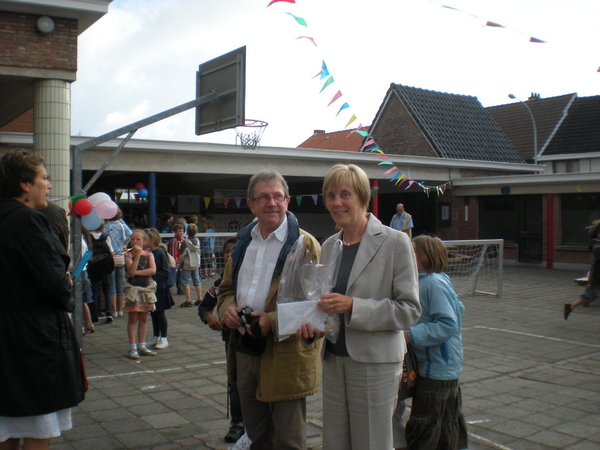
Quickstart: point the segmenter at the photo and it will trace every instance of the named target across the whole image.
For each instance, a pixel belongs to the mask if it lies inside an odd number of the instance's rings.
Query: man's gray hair
[[[270,170],[265,170],[253,175],[250,179],[247,191],[247,198],[253,200],[254,196],[254,189],[257,184],[261,182],[270,181],[276,181],[280,183],[283,187],[285,196],[289,198],[289,189],[287,183],[284,178],[280,173],[273,169],[268,169]]]

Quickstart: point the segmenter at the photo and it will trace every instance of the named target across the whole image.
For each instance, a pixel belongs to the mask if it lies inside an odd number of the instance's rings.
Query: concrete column
[[[34,100],[34,150],[40,153],[46,161],[46,167],[51,179],[52,188],[51,195],[52,200],[58,199],[57,203],[63,208],[68,209],[67,201],[70,194],[70,168],[71,164],[70,151],[70,83],[66,81],[51,79],[49,80],[39,80],[35,81]]]

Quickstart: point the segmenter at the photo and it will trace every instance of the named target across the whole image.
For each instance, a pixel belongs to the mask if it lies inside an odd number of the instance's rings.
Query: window
[[[137,204],[145,204],[148,202],[148,198],[140,198],[137,189],[115,188],[115,197],[118,205]]]
[[[562,232],[561,241],[561,245],[582,245],[587,246],[589,242],[589,236],[586,229],[594,220],[600,219],[600,194],[595,193],[591,194],[562,194],[561,199],[562,208],[561,215],[561,228]]]

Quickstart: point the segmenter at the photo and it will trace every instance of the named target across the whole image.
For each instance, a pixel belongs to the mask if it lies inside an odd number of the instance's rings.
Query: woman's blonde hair
[[[363,169],[353,164],[335,164],[328,172],[325,177],[323,185],[323,196],[325,200],[329,191],[347,182],[357,193],[359,200],[366,213],[371,199],[371,191],[369,179]]]
[[[446,272],[448,265],[448,259],[447,248],[440,238],[424,235],[419,235],[412,240],[415,248],[415,252],[423,268],[429,273],[437,273]]]

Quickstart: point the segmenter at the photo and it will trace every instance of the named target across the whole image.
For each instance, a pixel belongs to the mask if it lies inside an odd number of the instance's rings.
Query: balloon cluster
[[[143,199],[148,197],[148,191],[143,183],[140,182],[135,185],[135,189],[138,191],[137,193],[138,197]]]
[[[101,225],[103,219],[110,219],[117,215],[118,209],[117,205],[107,193],[99,192],[92,195],[88,198],[83,197],[76,200],[74,203],[73,209],[75,213],[82,217],[82,225],[87,229],[91,231],[98,229]]]

